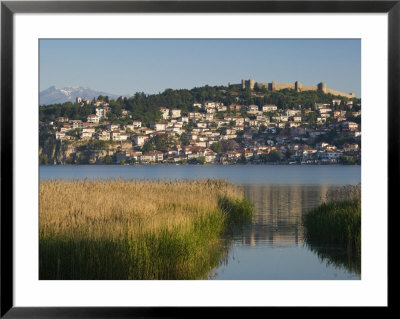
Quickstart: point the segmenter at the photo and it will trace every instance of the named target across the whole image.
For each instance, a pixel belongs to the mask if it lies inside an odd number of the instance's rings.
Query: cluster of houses
[[[121,147],[115,151],[113,159],[115,163],[179,163],[196,162],[211,163],[262,162],[268,160],[268,156],[274,149],[286,161],[290,163],[337,163],[345,159],[360,160],[360,146],[361,132],[359,124],[348,120],[347,116],[354,118],[361,117],[361,111],[351,112],[353,102],[337,100],[328,103],[315,103],[314,108],[280,109],[275,105],[268,104],[263,106],[234,104],[226,106],[219,102],[210,101],[192,105],[199,111],[182,114],[181,110],[161,107],[161,120],[146,127],[139,120],[132,120],[126,125],[111,123],[107,120],[107,113],[112,110],[108,103],[100,103],[96,109],[96,114],[88,115],[86,121],[58,117],[53,123],[43,123],[51,128],[59,128],[55,133],[55,138],[62,141],[69,140],[85,140],[96,139],[106,141],[120,142]],[[142,150],[145,143],[158,135],[166,135],[179,141],[183,133],[186,137],[188,146],[177,142],[172,148],[147,151]],[[324,137],[333,131],[350,142],[337,147],[324,141]],[[122,110],[123,116],[133,118],[129,111]],[[213,146],[216,142],[225,146],[221,149]],[[70,134],[74,130],[80,134]],[[311,123],[311,113],[314,115]],[[343,109],[345,104],[347,111]]]

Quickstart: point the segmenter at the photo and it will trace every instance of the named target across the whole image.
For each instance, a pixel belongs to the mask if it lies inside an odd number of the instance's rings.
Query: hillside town
[[[40,122],[40,131],[45,131],[52,135],[60,145],[69,145],[71,154],[86,145],[85,150],[91,150],[93,154],[103,151],[104,157],[91,156],[83,162],[75,158],[66,163],[73,164],[204,164],[243,164],[247,163],[292,164],[361,164],[361,104],[355,104],[353,99],[340,98],[332,99],[330,103],[316,103],[311,107],[281,108],[274,104],[257,105],[253,104],[247,105],[235,104],[225,105],[220,102],[210,100],[202,103],[193,103],[193,112],[183,112],[178,108],[159,106],[160,120],[146,125],[132,116],[132,112],[122,108],[120,116],[126,124],[109,117],[112,111],[110,104],[105,99],[96,99],[90,100],[77,97],[75,102],[82,108],[90,106],[95,107],[95,112],[80,120],[72,120],[66,117],[56,117],[54,121]],[[43,160],[40,164],[50,164]]]

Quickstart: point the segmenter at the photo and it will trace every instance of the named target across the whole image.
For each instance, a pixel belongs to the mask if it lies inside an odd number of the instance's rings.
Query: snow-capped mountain
[[[113,99],[117,99],[120,95],[112,94],[104,92],[94,90],[89,88],[81,87],[71,87],[57,88],[54,85],[40,92],[39,99],[39,105],[47,105],[51,104],[62,103],[70,101],[75,103],[76,97],[86,98],[91,100],[95,97],[97,98],[99,95],[108,96],[110,100]],[[131,95],[129,95],[122,95],[127,97]]]

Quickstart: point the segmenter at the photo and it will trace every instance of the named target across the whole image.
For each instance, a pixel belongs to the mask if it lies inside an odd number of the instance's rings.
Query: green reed
[[[324,203],[320,206],[310,211],[308,214],[304,215],[303,220],[306,229],[305,236],[307,241],[312,244],[329,245],[336,245],[345,249],[357,255],[361,254],[361,199],[353,199],[351,200],[347,200]]]
[[[247,218],[251,213],[252,207],[233,186],[221,181],[204,181],[172,183],[167,181],[135,181],[130,182],[121,181],[55,182],[41,183],[40,209],[41,213],[39,247],[39,279],[90,279],[94,280],[103,279],[121,280],[128,279],[205,279],[227,254],[227,244],[221,239],[231,225]],[[86,196],[89,189],[96,189],[96,196]],[[134,191],[146,191],[144,196],[134,195]],[[128,191],[129,196],[122,195],[118,190]],[[107,209],[103,212],[98,212],[107,203]],[[182,194],[184,189],[191,190],[186,194]],[[46,202],[50,198],[56,202]]]
[[[245,223],[251,222],[253,215],[254,211],[254,207],[252,203],[248,200],[244,198],[237,198],[233,199],[228,197],[220,197],[218,202],[219,208],[227,214],[228,220],[230,224]]]

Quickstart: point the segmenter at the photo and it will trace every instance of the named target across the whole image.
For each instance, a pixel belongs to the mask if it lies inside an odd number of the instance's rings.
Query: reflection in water
[[[276,245],[293,244],[298,245],[303,243],[303,237],[302,216],[311,209],[320,205],[325,198],[329,189],[328,185],[315,186],[293,185],[282,186],[280,185],[244,185],[245,196],[251,200],[255,208],[255,214],[253,224],[243,234],[242,241],[243,245],[268,245],[272,246]]]
[[[325,261],[329,265],[331,265],[337,268],[345,268],[350,272],[356,274],[360,276],[361,274],[361,258],[360,254],[353,253],[350,251],[343,251],[342,249],[338,249],[318,246],[316,243],[307,242],[307,247],[312,251],[316,253],[320,260]]]
[[[233,242],[230,253],[230,260],[216,269],[212,279],[359,279],[360,272],[358,270],[357,259],[352,258],[344,252],[337,249],[330,250],[305,243],[302,216],[325,201],[330,191],[334,190],[338,186],[322,185],[243,185],[245,196],[254,204],[255,214],[252,224],[233,230]],[[246,269],[245,263],[250,264],[250,259],[252,264],[259,264],[261,269],[249,269],[255,265],[252,265]],[[307,272],[299,269],[302,262],[309,268]],[[280,260],[274,261],[270,260],[273,258]],[[283,274],[284,268],[288,273]],[[240,269],[237,265],[241,261]],[[285,259],[285,265],[281,264]]]

